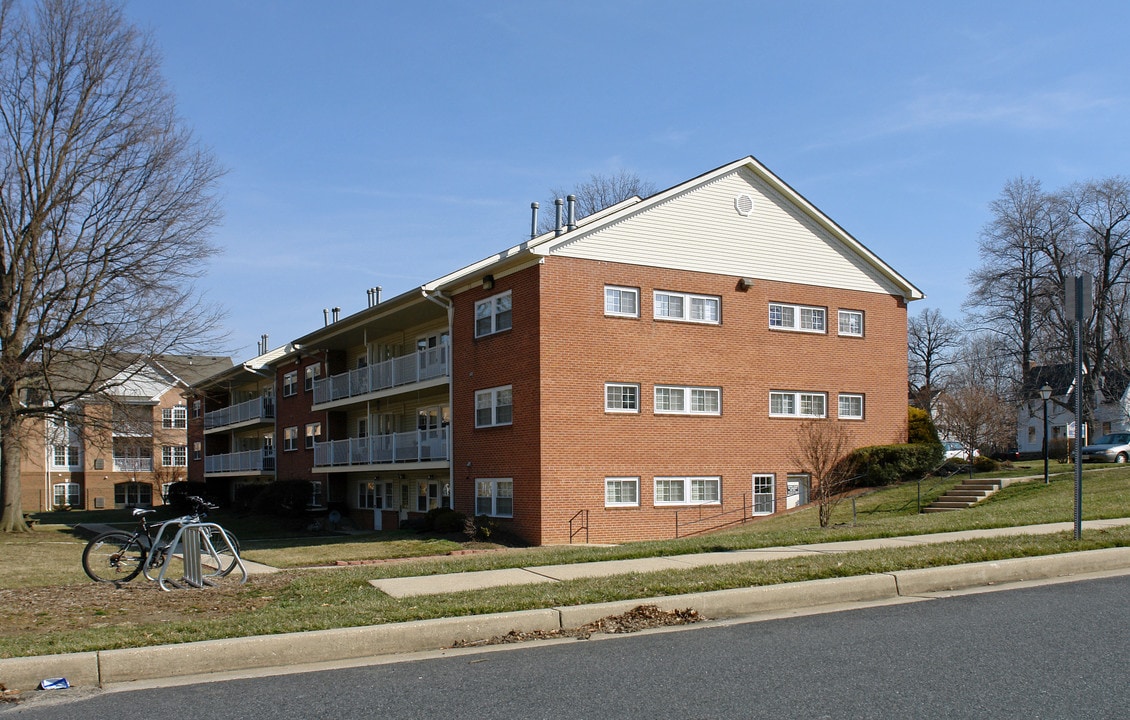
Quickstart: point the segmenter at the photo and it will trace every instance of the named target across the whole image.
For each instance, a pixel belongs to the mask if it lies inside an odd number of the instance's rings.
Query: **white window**
[[[152,485],[146,483],[127,482],[114,485],[115,499],[115,504],[119,506],[148,506],[152,505]]]
[[[80,487],[78,483],[70,482],[53,484],[53,505],[56,507],[81,507]]]
[[[306,391],[310,391],[313,389],[315,380],[320,377],[321,371],[321,363],[316,363],[306,367],[304,371],[305,376],[304,387]]]
[[[716,324],[720,323],[720,298],[716,296],[695,295],[691,294],[662,291],[655,291],[654,296],[654,314],[657,319],[675,320],[701,323]]]
[[[762,475],[753,475],[753,500],[752,515],[763,515],[772,514],[775,510],[775,477],[772,473]]]
[[[687,414],[720,415],[721,388],[712,388],[669,386],[656,386],[654,392],[654,411],[658,414]]]
[[[605,479],[605,507],[634,507],[639,505],[639,477],[611,477]]]
[[[166,429],[182,429],[187,427],[187,406],[179,405],[174,407],[162,409],[162,427]]]
[[[862,337],[864,333],[864,315],[862,311],[846,310],[838,310],[838,334],[842,336],[847,336]]]
[[[202,443],[199,441],[195,441],[193,444],[193,459],[198,461],[201,460],[202,452]]]
[[[826,395],[821,393],[771,391],[770,396],[770,416],[781,417],[808,417],[821,418],[826,416]]]
[[[202,411],[202,401],[198,399],[193,400],[192,407],[192,417],[197,418],[201,417]]]
[[[605,286],[605,315],[625,317],[639,317],[639,290],[635,288]]]
[[[639,413],[639,385],[622,383],[605,383],[605,412]]]
[[[503,425],[510,425],[512,421],[512,386],[506,386],[475,392],[475,427],[487,427]]]
[[[513,517],[513,480],[508,479],[476,479],[476,502],[475,511],[476,515],[484,515],[500,517]]]
[[[162,465],[166,467],[183,467],[187,466],[187,446],[181,445],[177,446],[163,446],[162,451]]]
[[[305,429],[305,448],[313,448],[317,438],[321,437],[322,429],[321,422],[307,423]]]
[[[512,328],[512,293],[508,291],[499,295],[477,302],[475,306],[475,337],[481,337]]]
[[[81,466],[80,449],[78,445],[71,445],[57,444],[53,446],[52,459],[52,465],[55,467],[62,467],[69,468]]]
[[[358,507],[366,509],[395,509],[393,502],[393,491],[394,485],[390,482],[383,483],[375,481],[362,482],[358,487]]]
[[[284,428],[283,439],[283,451],[290,451],[297,450],[298,427],[296,426]]]
[[[719,477],[656,477],[655,482],[655,505],[687,505],[720,504],[720,485],[721,481]]]
[[[864,417],[864,396],[861,394],[847,394],[841,393],[838,397],[838,417],[841,419],[847,419],[862,420]]]
[[[291,371],[284,374],[283,379],[282,395],[285,397],[294,396],[297,392],[297,371]]]
[[[790,330],[802,332],[823,333],[826,329],[826,309],[818,307],[769,303],[769,328],[776,329]]]

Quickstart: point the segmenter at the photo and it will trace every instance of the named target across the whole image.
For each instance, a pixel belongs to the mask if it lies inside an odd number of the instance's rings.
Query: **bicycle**
[[[176,534],[166,536],[166,528],[202,523],[207,511],[216,508],[196,495],[185,498],[192,504],[192,513],[156,524],[150,524],[146,516],[156,511],[152,509],[135,508],[132,514],[138,518],[138,526],[134,531],[116,530],[103,533],[89,541],[83,552],[82,563],[85,573],[96,582],[125,583],[144,571],[150,580],[149,570],[162,569],[167,576],[178,577],[183,574],[183,557],[179,554],[180,547],[172,547]],[[207,554],[203,556],[217,566],[215,576],[226,577],[240,564],[238,539],[229,531],[210,523],[202,528],[207,540]],[[224,538],[219,537],[219,532],[223,532]]]

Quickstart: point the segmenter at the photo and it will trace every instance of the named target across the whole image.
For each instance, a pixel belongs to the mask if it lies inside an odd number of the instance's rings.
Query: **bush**
[[[916,407],[909,407],[908,443],[913,444],[940,444],[940,439],[936,428],[928,412]]]
[[[466,516],[450,508],[434,508],[425,514],[422,529],[439,533],[452,533],[464,531]]]
[[[257,514],[292,518],[304,516],[313,492],[313,484],[307,480],[277,480],[264,486],[252,502],[252,511]]]
[[[464,531],[470,540],[483,541],[489,540],[498,530],[498,523],[494,518],[484,515],[479,515],[472,517],[467,517],[464,522]]]
[[[990,472],[998,470],[1000,467],[1000,463],[996,460],[987,456],[982,455],[974,458],[973,463],[973,468],[975,472]]]
[[[217,504],[216,499],[207,494],[207,485],[202,482],[179,481],[170,484],[163,499],[165,504],[178,514],[190,514],[194,509],[193,505],[186,498],[194,496],[200,497],[213,504]]]
[[[855,484],[863,486],[878,486],[918,477],[934,469],[942,460],[943,451],[940,443],[909,443],[903,444],[865,447],[855,450],[851,456],[861,474]]]

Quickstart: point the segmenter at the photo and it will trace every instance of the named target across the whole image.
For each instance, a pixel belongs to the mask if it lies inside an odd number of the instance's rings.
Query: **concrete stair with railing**
[[[925,508],[922,512],[944,512],[948,511],[966,509],[982,501],[1001,489],[1002,485],[1001,480],[984,480],[966,479],[959,485],[953,488]]]

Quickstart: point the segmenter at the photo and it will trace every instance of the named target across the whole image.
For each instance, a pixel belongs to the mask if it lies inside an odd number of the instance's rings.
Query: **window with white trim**
[[[769,325],[770,329],[788,330],[800,332],[822,333],[826,332],[826,309],[821,307],[806,306],[777,303],[769,303]]]
[[[114,484],[115,501],[115,505],[120,506],[152,506],[152,485],[147,483],[128,482]]]
[[[504,386],[475,392],[475,426],[480,428],[504,425],[510,425],[512,421],[512,386]]]
[[[166,467],[183,467],[187,466],[187,446],[181,445],[175,446],[162,446],[162,465]]]
[[[66,417],[62,416],[48,418],[48,435],[51,448],[51,466],[57,468],[81,468],[80,434],[76,425]]]
[[[201,417],[202,413],[202,401],[198,399],[194,399],[192,405],[192,417],[197,418]]]
[[[841,336],[862,337],[864,334],[864,315],[863,311],[847,310],[838,310],[838,334]]]
[[[305,447],[309,449],[314,447],[315,443],[322,433],[322,426],[321,422],[314,422],[305,425]]]
[[[282,395],[285,397],[293,396],[297,394],[297,381],[298,375],[297,371],[290,371],[283,375]]]
[[[838,395],[838,418],[845,419],[860,420],[864,419],[864,396],[861,394],[842,393]]]
[[[654,317],[658,319],[711,324],[720,324],[720,297],[663,291],[654,291]]]
[[[775,476],[771,474],[755,474],[752,478],[752,515],[765,515],[772,514],[775,510]]]
[[[498,517],[513,517],[513,481],[509,478],[501,478],[497,479],[476,479],[476,502],[475,509],[476,515],[484,515]]]
[[[187,427],[187,407],[183,405],[179,405],[169,408],[162,408],[162,428],[167,429],[182,429]]]
[[[298,427],[296,426],[288,427],[283,430],[283,451],[293,451],[298,449],[297,441],[298,435]]]
[[[193,459],[197,461],[201,460],[202,456],[202,443],[199,441],[195,441],[193,444]]]
[[[57,444],[53,446],[52,459],[52,466],[66,468],[78,467],[81,465],[80,448],[76,445]]]
[[[770,391],[770,417],[801,417],[822,418],[826,416],[826,395],[822,393],[779,391]]]
[[[654,497],[655,505],[691,505],[720,504],[720,477],[655,477],[654,482]]]
[[[639,477],[607,477],[605,481],[605,507],[639,507]]]
[[[52,485],[53,495],[53,507],[81,507],[81,493],[79,484],[72,482],[63,482]]]
[[[605,302],[604,309],[605,315],[623,317],[639,317],[639,289],[635,288],[612,286],[605,286]]]
[[[512,325],[512,296],[511,291],[506,292],[480,301],[475,304],[475,337],[481,337],[510,329]]]
[[[657,385],[654,390],[654,413],[659,414],[684,414],[721,415],[721,388],[671,386]]]
[[[315,363],[304,368],[304,389],[309,392],[313,389],[315,380],[320,377],[321,371],[321,363]]]
[[[605,412],[628,413],[639,413],[639,385],[628,383],[605,383]]]

